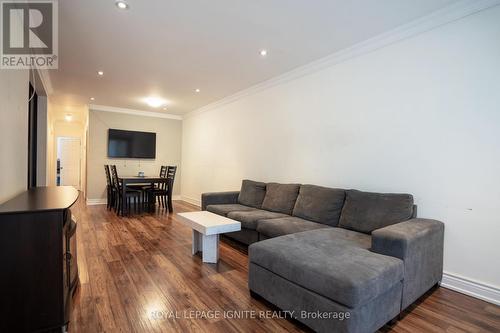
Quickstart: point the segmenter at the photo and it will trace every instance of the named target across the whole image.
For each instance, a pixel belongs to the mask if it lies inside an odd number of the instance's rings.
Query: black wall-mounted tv
[[[113,158],[130,158],[153,159],[156,157],[156,133],[120,130],[116,129],[109,129],[108,136],[108,157]]]

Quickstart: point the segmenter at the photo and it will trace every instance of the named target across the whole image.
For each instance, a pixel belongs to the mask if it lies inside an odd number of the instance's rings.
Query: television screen
[[[115,158],[133,158],[154,159],[156,154],[156,133],[143,132],[109,129],[108,136],[108,157]]]

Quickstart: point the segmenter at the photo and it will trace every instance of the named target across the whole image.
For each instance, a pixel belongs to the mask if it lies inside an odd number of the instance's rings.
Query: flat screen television
[[[156,133],[120,130],[116,129],[109,129],[108,134],[108,157],[113,158],[129,158],[152,159],[156,158]]]

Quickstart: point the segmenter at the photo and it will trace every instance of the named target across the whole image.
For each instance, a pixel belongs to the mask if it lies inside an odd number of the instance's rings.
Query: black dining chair
[[[177,166],[162,166],[160,177],[162,178],[166,178],[165,182],[160,183],[152,188],[149,189],[148,194],[149,199],[152,204],[156,204],[156,200],[158,197],[159,206],[165,208],[170,211],[173,211],[173,206],[171,200],[171,195],[173,183],[175,176]]]
[[[104,165],[106,177],[107,184],[106,188],[107,198],[107,209],[110,210],[114,208],[116,199],[116,189],[113,185],[111,177],[110,169],[109,165]]]
[[[141,204],[141,191],[139,190],[131,189],[127,187],[125,193],[125,197],[123,197],[123,193],[122,188],[123,184],[120,183],[117,172],[116,165],[111,165],[111,170],[113,186],[117,194],[115,202],[115,209],[119,215],[124,215],[124,208],[126,204],[128,214],[130,213],[130,209],[133,198],[134,205],[137,209]]]
[[[160,183],[152,184],[152,186],[146,187],[143,189],[146,191],[146,195],[148,199],[149,207],[151,208],[155,206],[156,204],[156,200],[158,197],[160,207],[166,207],[162,199],[163,194],[166,190],[166,184],[167,183],[164,182]],[[166,178],[167,172],[167,166],[161,166],[160,171],[159,177],[162,178]]]
[[[148,199],[147,196],[146,188],[151,187],[151,185],[145,185],[145,183],[140,183],[142,184],[131,184],[127,185],[127,189],[138,191],[142,192],[141,193],[141,199],[142,203],[141,205],[144,210],[146,208],[148,203],[147,202]]]
[[[162,189],[161,186],[163,185],[159,183],[154,183],[149,185],[142,187],[143,195],[143,202],[144,202],[146,206],[150,208],[156,204],[156,196],[152,195],[153,193]],[[167,166],[161,166],[160,170],[159,177],[162,178],[166,177],[167,170]]]
[[[177,166],[168,166],[167,173],[168,182],[167,185],[167,194],[168,208],[169,212],[173,212],[172,195],[173,197],[173,189]]]

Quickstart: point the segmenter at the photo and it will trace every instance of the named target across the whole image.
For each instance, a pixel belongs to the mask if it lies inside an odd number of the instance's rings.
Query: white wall
[[[419,216],[438,219],[446,222],[445,243],[445,272],[500,287],[500,252],[498,241],[500,230],[500,9],[498,6],[411,38],[280,85],[275,86],[205,112],[195,112],[183,121],[182,194],[187,200],[199,200],[201,192],[238,189],[242,178],[283,182],[298,182],[382,192],[407,192],[413,194],[419,207]]]
[[[27,189],[27,165],[28,127],[28,86],[29,78],[28,71],[24,70],[0,70],[0,204]]]
[[[87,159],[87,188],[89,201],[99,201],[106,198],[106,182],[104,164],[115,164],[120,175],[137,175],[139,171],[144,171],[146,175],[158,175],[162,165],[178,165],[173,194],[177,196],[180,192],[181,135],[182,127],[181,121],[177,120],[133,115],[95,110],[91,110],[89,114],[88,152]],[[108,128],[152,132],[157,133],[156,152],[156,158],[152,160],[146,159],[142,160],[134,159],[112,159],[107,157]]]

